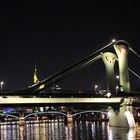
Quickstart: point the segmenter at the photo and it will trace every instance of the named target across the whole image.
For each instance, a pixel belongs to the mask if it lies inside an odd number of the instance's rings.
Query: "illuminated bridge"
[[[135,127],[135,122],[133,116],[133,105],[139,106],[139,93],[135,93],[131,92],[130,88],[129,75],[129,71],[138,78],[140,79],[140,76],[128,67],[127,55],[129,50],[135,54],[139,59],[140,57],[137,52],[134,51],[126,41],[122,40],[117,40],[119,41],[114,41],[105,46],[91,54],[86,57],[80,61],[61,71],[52,75],[41,81],[36,83],[29,87],[9,92],[1,93],[0,104],[2,106],[30,106],[35,106],[46,105],[46,106],[53,105],[63,105],[65,106],[70,105],[74,106],[81,105],[94,105],[95,107],[99,105],[101,109],[107,107],[113,107],[109,110],[110,114],[109,120],[110,126],[129,127]],[[83,69],[92,64],[99,59],[102,59],[105,65],[106,71],[107,80],[107,84],[106,93],[102,96],[97,95],[93,92],[89,94],[83,93],[73,93],[67,94],[61,91],[62,92],[54,94],[46,90],[55,82],[57,82],[76,71]],[[119,74],[119,84],[117,88],[115,85],[114,64],[117,59]],[[71,109],[67,109],[67,114],[68,122],[71,122],[72,118],[72,114]],[[114,47],[116,54],[109,52],[104,52],[109,49]],[[23,114],[21,114],[21,118],[25,118]],[[43,85],[43,89],[39,87]],[[126,116],[131,116],[129,118]]]

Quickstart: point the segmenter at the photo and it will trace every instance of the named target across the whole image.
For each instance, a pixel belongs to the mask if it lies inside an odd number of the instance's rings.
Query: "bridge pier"
[[[134,128],[135,126],[135,122],[132,112],[132,106],[122,105],[120,108],[116,109],[111,108],[109,111],[109,126],[112,127],[117,127],[130,128]]]
[[[20,111],[22,112],[19,112],[19,126],[24,126],[25,125],[24,112]]]
[[[71,111],[67,111],[67,124],[68,126],[72,126],[73,124],[73,116]]]

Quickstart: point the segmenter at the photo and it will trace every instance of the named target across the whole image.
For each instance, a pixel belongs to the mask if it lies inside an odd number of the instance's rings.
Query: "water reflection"
[[[0,123],[0,140],[12,140],[10,139],[14,140],[18,140],[17,139],[19,136],[18,126],[14,124],[12,124]]]
[[[93,140],[98,139],[103,140],[108,139],[108,123],[106,122],[102,122],[102,123],[98,121],[96,122],[80,121],[79,123],[75,122],[74,132],[77,132],[74,134],[75,138],[75,139],[80,140]]]
[[[24,136],[25,132],[24,134],[25,129],[24,131],[24,126],[20,126],[19,129],[19,136],[20,140],[24,140]]]
[[[25,126],[20,126],[19,128],[18,124],[12,124],[0,123],[0,140],[116,140],[114,139],[121,140],[127,140],[140,139],[140,129],[139,124],[135,129],[115,128],[111,127],[111,129],[108,125],[108,122],[102,122],[96,121],[98,122],[86,121],[75,121],[73,125],[67,125],[63,122],[58,120],[42,121],[41,120],[37,121],[27,122]]]
[[[73,127],[71,126],[66,126],[65,128],[65,132],[66,140],[73,140],[73,132],[72,134]]]
[[[129,131],[129,129],[121,128],[110,128],[109,131],[109,140],[120,139],[118,140],[123,140],[127,139],[127,135]]]

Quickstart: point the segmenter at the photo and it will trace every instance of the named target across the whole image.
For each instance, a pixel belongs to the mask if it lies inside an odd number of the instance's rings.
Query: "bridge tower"
[[[113,44],[115,45],[113,45],[118,57],[119,73],[120,79],[119,77],[120,81],[120,86],[122,86],[121,91],[128,92],[130,92],[130,84],[129,80],[128,65],[127,56],[129,49],[129,45],[126,41],[120,40],[118,41],[117,41]]]
[[[104,63],[106,68],[106,72],[107,84],[107,92],[114,92],[115,90],[115,81],[114,70],[114,66],[116,58],[116,55],[110,52],[106,52],[102,54],[102,59]]]
[[[114,108],[110,109],[109,114],[110,114],[109,119],[109,125],[115,127],[123,127],[130,128],[135,127],[135,121],[133,115],[133,111],[132,102],[131,98],[122,98],[122,101],[120,107],[116,108],[118,109]],[[128,65],[127,57],[129,49],[129,44],[126,42],[122,40],[118,40],[120,41],[116,41],[113,45],[118,57],[119,72],[120,80],[120,86],[123,87],[119,90],[126,92],[130,92],[130,84],[129,80]]]

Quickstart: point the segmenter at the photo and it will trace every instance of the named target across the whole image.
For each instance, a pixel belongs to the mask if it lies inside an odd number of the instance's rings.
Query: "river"
[[[133,140],[140,139],[140,126],[137,122],[137,127],[133,129],[121,128],[110,128],[108,124],[108,122],[90,121],[78,121],[80,122],[75,121],[72,125],[66,125],[63,121],[59,120],[51,120],[47,121],[43,120],[42,121],[38,120],[39,121],[29,121],[31,122],[26,121],[26,125],[24,126],[20,126],[15,122],[13,122],[9,124],[5,122],[1,122],[0,125],[0,140]]]

